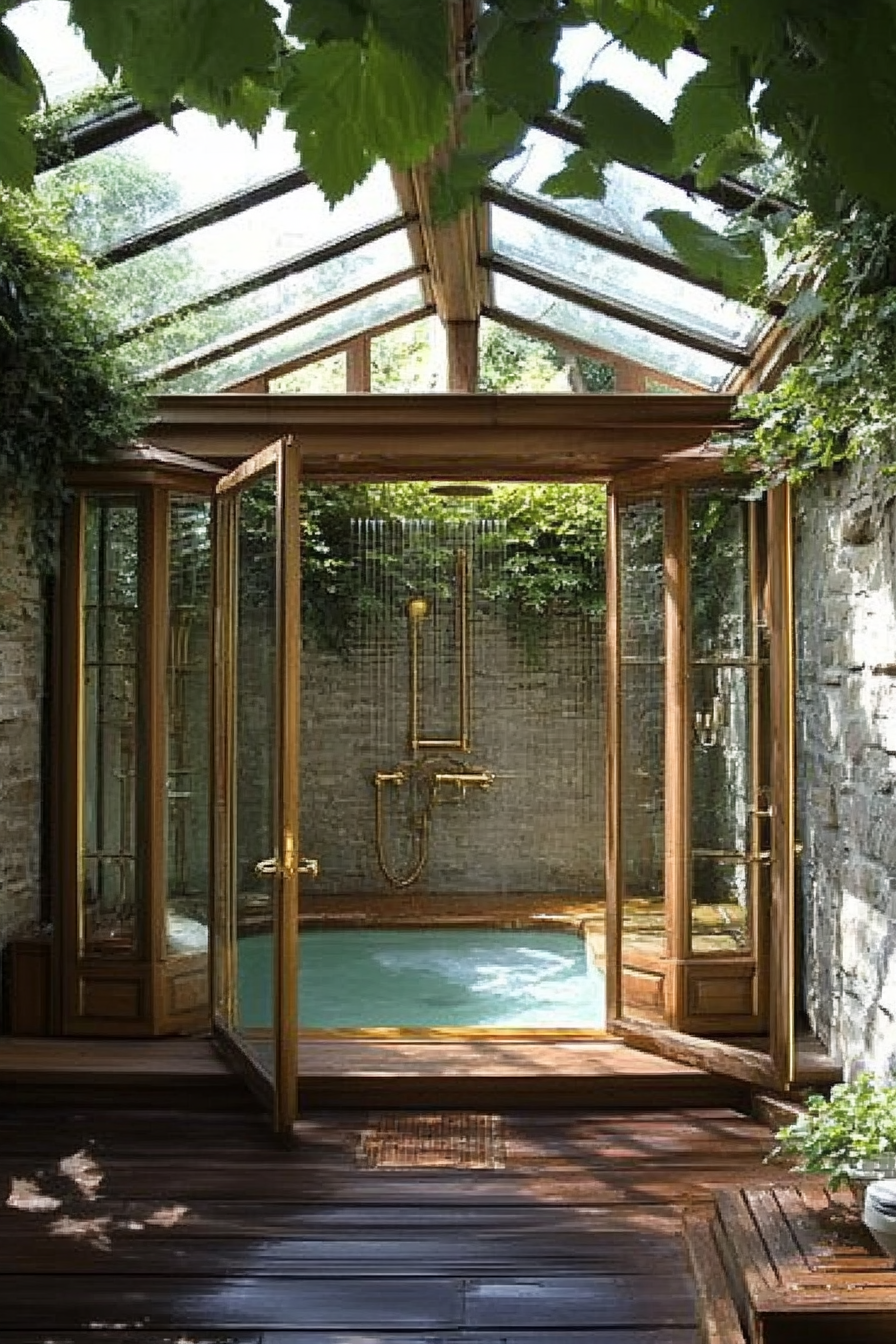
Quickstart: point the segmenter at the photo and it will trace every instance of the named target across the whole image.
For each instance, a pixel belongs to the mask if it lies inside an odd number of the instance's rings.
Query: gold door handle
[[[282,865],[275,856],[258,862],[255,866],[255,872],[257,876],[273,877],[279,874],[286,876],[292,876],[297,873],[302,875],[316,878],[319,874],[319,861],[315,858],[302,858],[296,866],[292,860]]]

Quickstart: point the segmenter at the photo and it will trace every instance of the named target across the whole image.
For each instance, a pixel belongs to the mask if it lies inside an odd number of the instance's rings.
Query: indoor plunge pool
[[[368,928],[314,929],[301,932],[299,947],[299,1022],[306,1029],[386,1027],[435,1028],[440,1027],[602,1029],[604,1024],[604,974],[589,961],[585,941],[575,933],[521,929],[477,929]],[[242,1028],[265,1027],[271,1023],[271,935],[260,934],[240,939],[238,949],[239,1018]]]

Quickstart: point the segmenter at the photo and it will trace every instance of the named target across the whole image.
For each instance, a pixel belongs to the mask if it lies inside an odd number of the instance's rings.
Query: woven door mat
[[[505,1166],[506,1156],[502,1120],[498,1115],[461,1112],[430,1113],[387,1113],[371,1116],[371,1126],[362,1131],[356,1152],[357,1164],[366,1168],[393,1169],[425,1168],[500,1169]]]

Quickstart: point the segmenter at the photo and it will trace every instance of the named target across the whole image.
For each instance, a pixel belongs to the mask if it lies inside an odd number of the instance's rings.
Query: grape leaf
[[[696,172],[696,184],[699,190],[704,190],[712,185],[725,175],[738,175],[747,168],[764,161],[767,156],[760,143],[750,131],[738,130],[727,136],[715,145],[704,155]]]
[[[662,171],[669,167],[673,155],[674,143],[670,126],[626,92],[600,81],[584,84],[570,101],[567,110],[570,115],[581,120],[586,132],[589,149],[600,162],[620,161],[631,166]]]
[[[372,23],[387,44],[410,55],[431,76],[443,78],[450,49],[446,7],[442,0],[368,0]]]
[[[675,145],[675,160],[679,171],[683,172],[691,168],[698,158],[735,132],[751,128],[751,119],[745,90],[737,78],[731,63],[714,62],[696,73],[684,86],[676,102],[671,124]]]
[[[480,60],[480,76],[482,85],[490,101],[500,107],[513,109],[528,121],[553,107],[558,99],[560,75],[554,56],[560,32],[559,25],[554,19],[543,23],[519,24],[506,20],[492,31]]]
[[[303,42],[325,42],[335,40],[362,40],[369,18],[368,6],[361,0],[293,0],[289,7],[287,32]]]
[[[385,43],[374,32],[366,45],[334,41],[321,46],[310,46],[290,56],[281,100],[304,166],[331,204],[346,196],[381,158],[395,167],[406,168],[425,160],[434,147],[447,136],[452,96],[447,78],[429,79],[411,57]]]
[[[282,40],[276,23],[277,11],[265,0],[242,0],[238,6],[227,0],[152,0],[70,0],[70,20],[82,30],[87,48],[109,79],[123,70],[132,93],[143,104],[165,117],[174,97],[182,93],[188,100],[224,119],[238,120],[248,103],[238,95],[244,79],[265,88],[276,63]]]
[[[581,0],[582,7],[589,16],[631,52],[661,69],[680,46],[684,38],[691,29],[702,7],[697,0],[654,0]]]
[[[604,165],[595,161],[587,151],[579,149],[569,155],[562,169],[549,177],[541,184],[540,190],[550,196],[563,199],[603,199],[606,192],[607,184],[604,174]]]
[[[765,259],[760,239],[753,233],[730,235],[717,233],[685,212],[657,208],[644,217],[655,224],[682,260],[700,277],[718,282],[729,296],[743,298],[751,294],[762,282],[765,276]]]
[[[36,101],[24,87],[0,73],[0,181],[8,185],[26,188],[31,185],[35,169],[36,153],[32,139],[22,128],[22,120],[36,109]]]

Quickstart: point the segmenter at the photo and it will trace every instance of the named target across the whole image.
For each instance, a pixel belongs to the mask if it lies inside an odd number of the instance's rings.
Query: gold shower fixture
[[[413,755],[422,750],[458,750],[465,753],[471,751],[471,704],[470,685],[472,669],[471,648],[470,583],[470,562],[466,550],[460,548],[455,555],[455,587],[457,647],[458,720],[456,737],[450,738],[427,738],[421,726],[420,683],[420,625],[429,613],[429,604],[423,596],[413,596],[407,604],[409,661],[408,748]]]

